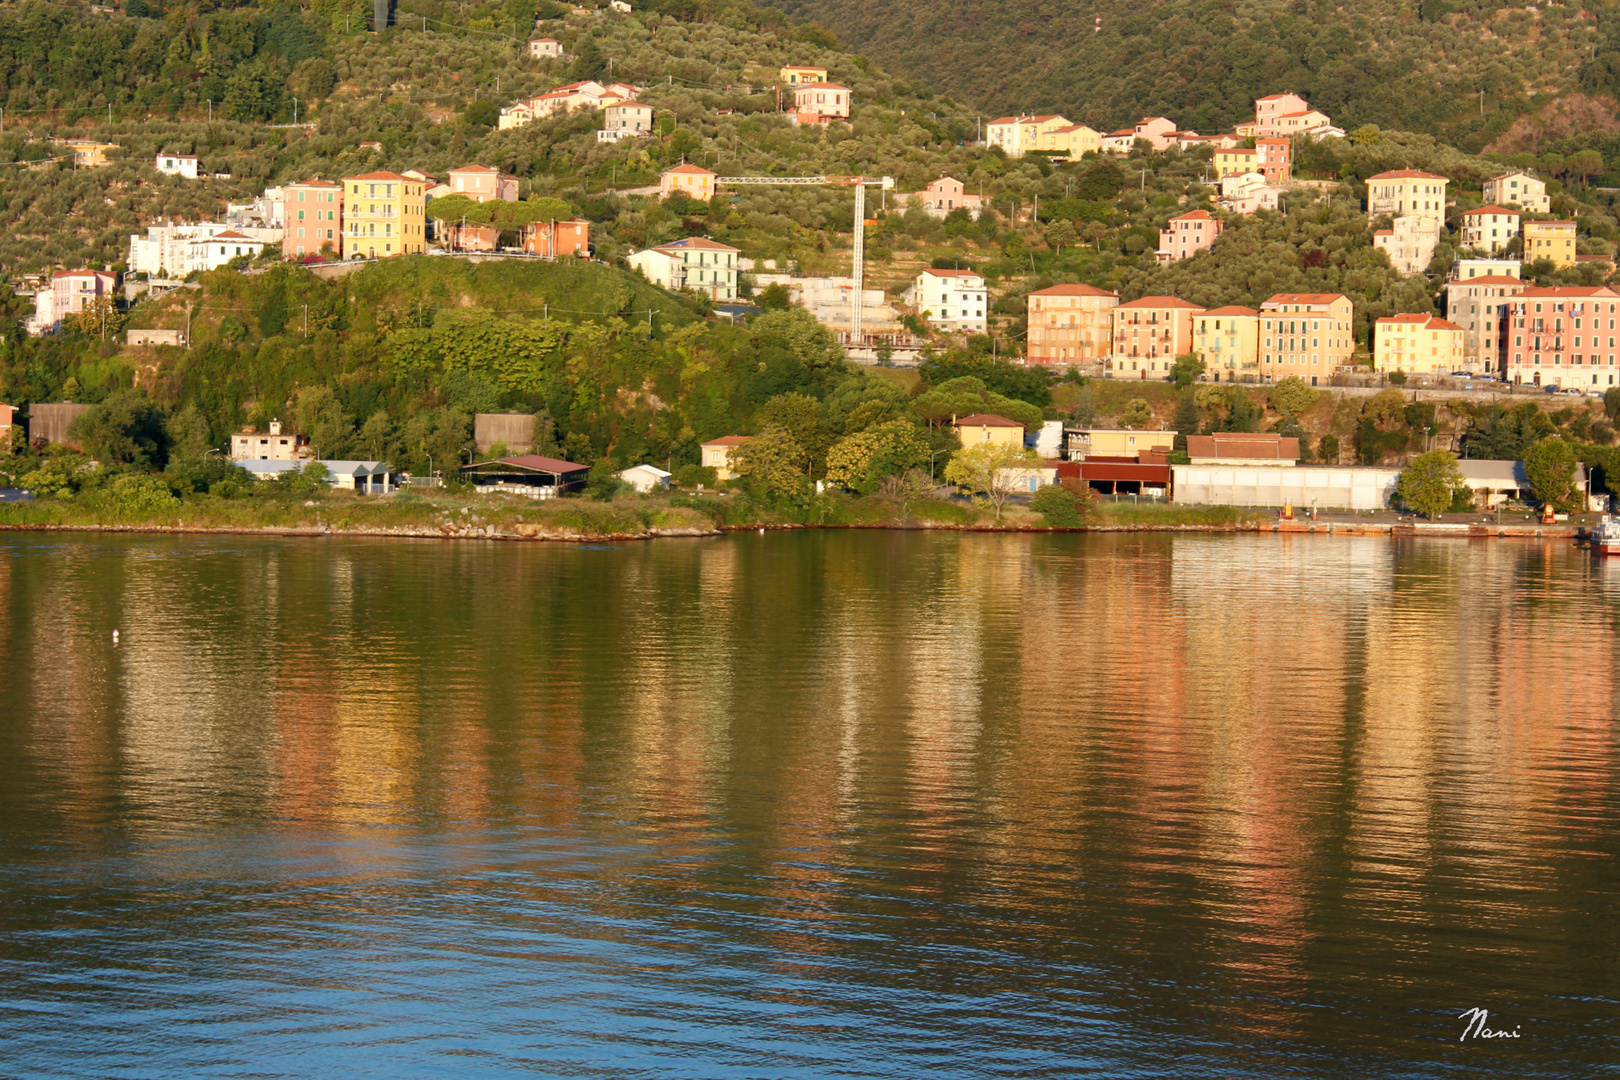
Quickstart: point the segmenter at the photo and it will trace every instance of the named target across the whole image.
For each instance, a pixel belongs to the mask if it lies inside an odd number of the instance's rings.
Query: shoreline
[[[1099,524],[1065,528],[1023,525],[956,524],[932,522],[894,523],[765,523],[668,528],[655,527],[639,532],[584,532],[529,526],[506,532],[487,525],[437,529],[406,526],[237,526],[75,523],[0,523],[0,533],[101,533],[157,535],[219,535],[303,538],[349,537],[563,543],[597,543],[716,537],[733,533],[819,530],[992,533],[1024,535],[1094,533],[1236,533],[1341,536],[1437,537],[1459,539],[1576,539],[1580,529],[1569,525],[1496,525],[1435,522],[1322,522],[1270,520],[1221,523],[1135,523]]]

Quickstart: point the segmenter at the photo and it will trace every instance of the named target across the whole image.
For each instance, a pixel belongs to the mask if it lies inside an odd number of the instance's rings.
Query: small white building
[[[689,289],[717,301],[731,301],[736,299],[739,250],[704,238],[691,237],[632,254],[627,260],[633,268],[641,270],[648,280],[671,291]]]
[[[927,269],[920,273],[906,294],[905,301],[932,325],[945,332],[985,333],[987,328],[988,296],[984,278],[975,272],[959,270]]]
[[[302,451],[308,441],[306,437],[283,431],[282,423],[273,419],[268,426],[268,431],[262,433],[252,429],[232,434],[230,440],[230,457],[238,462],[250,460],[259,461],[275,460],[282,461],[294,461],[302,457]]]
[[[618,472],[618,477],[637,491],[643,493],[669,487],[671,473],[648,464],[641,464]]]
[[[155,168],[162,174],[177,175],[190,179],[197,179],[199,172],[199,160],[196,156],[165,153],[156,155]]]
[[[632,11],[632,5],[626,0],[610,0],[609,6],[611,10],[623,14],[630,14]]]
[[[193,272],[216,269],[240,255],[256,256],[267,246],[281,244],[285,231],[277,227],[233,226],[222,222],[148,226],[147,236],[131,235],[128,262],[130,272],[182,278]]]
[[[562,58],[564,54],[562,45],[554,39],[548,38],[533,38],[527,43],[529,56],[538,59],[547,59]]]
[[[397,483],[389,465],[383,462],[340,459],[323,459],[318,462],[327,469],[329,486],[337,490],[348,490],[363,494],[385,494],[395,490]],[[241,459],[234,462],[262,482],[273,480],[291,471],[307,467],[308,462],[282,459]]]

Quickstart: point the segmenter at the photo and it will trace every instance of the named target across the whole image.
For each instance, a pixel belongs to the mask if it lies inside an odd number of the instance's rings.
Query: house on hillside
[[[728,481],[736,478],[736,474],[732,469],[731,455],[734,450],[750,441],[754,437],[731,435],[704,442],[700,446],[701,466],[716,469],[717,480]]]
[[[1167,229],[1161,230],[1156,260],[1162,264],[1190,258],[1198,252],[1208,250],[1215,239],[1223,231],[1223,223],[1206,210],[1200,209],[1170,219]]]
[[[967,209],[976,220],[981,206],[981,195],[967,192],[963,183],[951,176],[942,176],[928,184],[921,193],[898,193],[891,196],[898,207],[917,206],[932,217],[943,218],[954,209]]]
[[[1511,298],[1521,294],[1528,285],[1515,274],[1487,274],[1465,278],[1454,277],[1445,284],[1447,320],[1461,327],[1463,332],[1463,368],[1470,371],[1495,373],[1499,368],[1498,336],[1502,329],[1505,308]]]
[[[1518,211],[1495,205],[1487,205],[1462,213],[1461,218],[1460,240],[1463,247],[1484,251],[1494,255],[1502,251],[1514,237],[1519,235],[1522,216]]]
[[[316,179],[286,184],[283,189],[286,224],[281,247],[282,258],[299,259],[320,254],[324,248],[335,254],[341,247],[343,196],[343,184]]]
[[[166,175],[175,175],[190,179],[197,179],[199,174],[199,160],[196,156],[171,153],[161,153],[156,156],[154,164],[157,171]]]
[[[1074,125],[1064,117],[1056,114],[1005,116],[991,120],[985,127],[986,146],[1000,147],[1009,159],[1021,157],[1027,152],[1041,149],[1042,138],[1047,134]]]
[[[793,88],[794,102],[793,122],[797,124],[825,125],[835,120],[847,121],[851,118],[852,91],[848,87],[831,83],[802,83]]]
[[[953,420],[953,429],[964,448],[987,444],[1021,449],[1024,445],[1024,425],[996,414],[974,414]]]
[[[230,456],[233,461],[254,460],[297,460],[307,456],[304,449],[309,445],[307,436],[283,431],[283,426],[278,419],[271,419],[266,432],[260,432],[250,426],[230,436]]]
[[[806,83],[828,83],[828,69],[822,67],[803,65],[788,65],[781,68],[779,74],[779,83],[790,87]]]
[[[1198,312],[1194,318],[1192,351],[1204,361],[1206,375],[1213,381],[1242,382],[1258,382],[1260,378],[1259,352],[1260,338],[1260,313],[1255,309],[1233,305]]]
[[[555,39],[543,37],[530,39],[527,44],[528,53],[532,58],[541,59],[559,59],[564,57],[564,51],[562,45]]]
[[[1445,374],[1461,369],[1465,361],[1464,328],[1448,321],[1428,314],[1400,314],[1377,319],[1374,329],[1374,367],[1379,372],[1399,371],[1415,374]]]
[[[1545,259],[1551,261],[1555,269],[1562,269],[1576,265],[1576,247],[1577,223],[1573,221],[1527,221],[1522,223],[1523,249],[1523,259],[1527,262],[1534,262]]]
[[[1545,182],[1521,171],[1514,171],[1492,178],[1483,184],[1483,194],[1485,202],[1515,207],[1527,212],[1544,214],[1550,212],[1550,201],[1547,195]]]
[[[342,258],[386,258],[407,254],[421,254],[426,252],[426,186],[424,182],[391,172],[379,171],[344,178],[344,220]]]
[[[1087,153],[1095,153],[1101,150],[1102,135],[1094,129],[1084,124],[1071,124],[1039,133],[1039,149],[1062,157],[1070,161],[1077,161]]]
[[[1112,370],[1116,372],[1130,371],[1140,378],[1168,377],[1176,357],[1191,352],[1194,317],[1203,310],[1199,305],[1171,296],[1145,296],[1112,308]]]
[[[48,285],[42,286],[35,295],[35,312],[26,325],[26,331],[34,336],[61,332],[63,319],[72,313],[84,311],[103,299],[112,300],[117,286],[118,274],[108,271],[80,269],[53,271]]]
[[[660,174],[659,199],[666,199],[676,192],[680,192],[691,198],[706,202],[710,201],[716,193],[715,181],[717,174],[695,165],[684,164],[665,170]]]
[[[616,142],[626,138],[642,137],[651,133],[653,117],[652,107],[638,102],[623,102],[603,109],[604,125],[597,133],[597,141],[602,142]]]
[[[1295,375],[1314,386],[1324,384],[1337,368],[1352,361],[1355,346],[1352,301],[1341,293],[1278,293],[1267,299],[1261,306],[1261,376],[1268,383]]]
[[[1112,339],[1112,310],[1120,301],[1117,293],[1085,284],[1062,284],[1030,292],[1027,298],[1027,360],[1033,364],[1078,366],[1098,364],[1110,354]]]
[[[497,168],[480,165],[470,165],[449,170],[444,188],[435,190],[435,198],[439,195],[460,194],[478,203],[497,201],[516,202],[519,196],[519,181],[517,177],[501,173]]]
[[[983,276],[972,271],[937,269],[924,269],[904,295],[904,302],[915,309],[931,325],[947,333],[985,333],[987,328],[987,290]]]
[[[632,267],[641,271],[650,282],[673,291],[688,289],[706,296],[715,301],[732,301],[736,299],[739,250],[704,238],[690,237],[632,254],[627,260]]]

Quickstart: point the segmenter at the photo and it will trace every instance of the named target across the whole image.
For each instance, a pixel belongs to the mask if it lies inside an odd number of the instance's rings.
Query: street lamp
[[[931,482],[934,478],[935,460],[941,454],[952,452],[950,448],[946,448],[931,454],[930,463],[930,474]]]

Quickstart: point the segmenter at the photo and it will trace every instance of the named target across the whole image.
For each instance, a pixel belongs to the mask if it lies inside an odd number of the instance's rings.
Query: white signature
[[[1471,1037],[1478,1039],[1520,1038],[1520,1029],[1517,1025],[1512,1031],[1504,1030],[1492,1030],[1487,1026],[1488,1010],[1476,1007],[1462,1012],[1458,1018],[1467,1018],[1467,1023],[1459,1041],[1465,1041]]]

